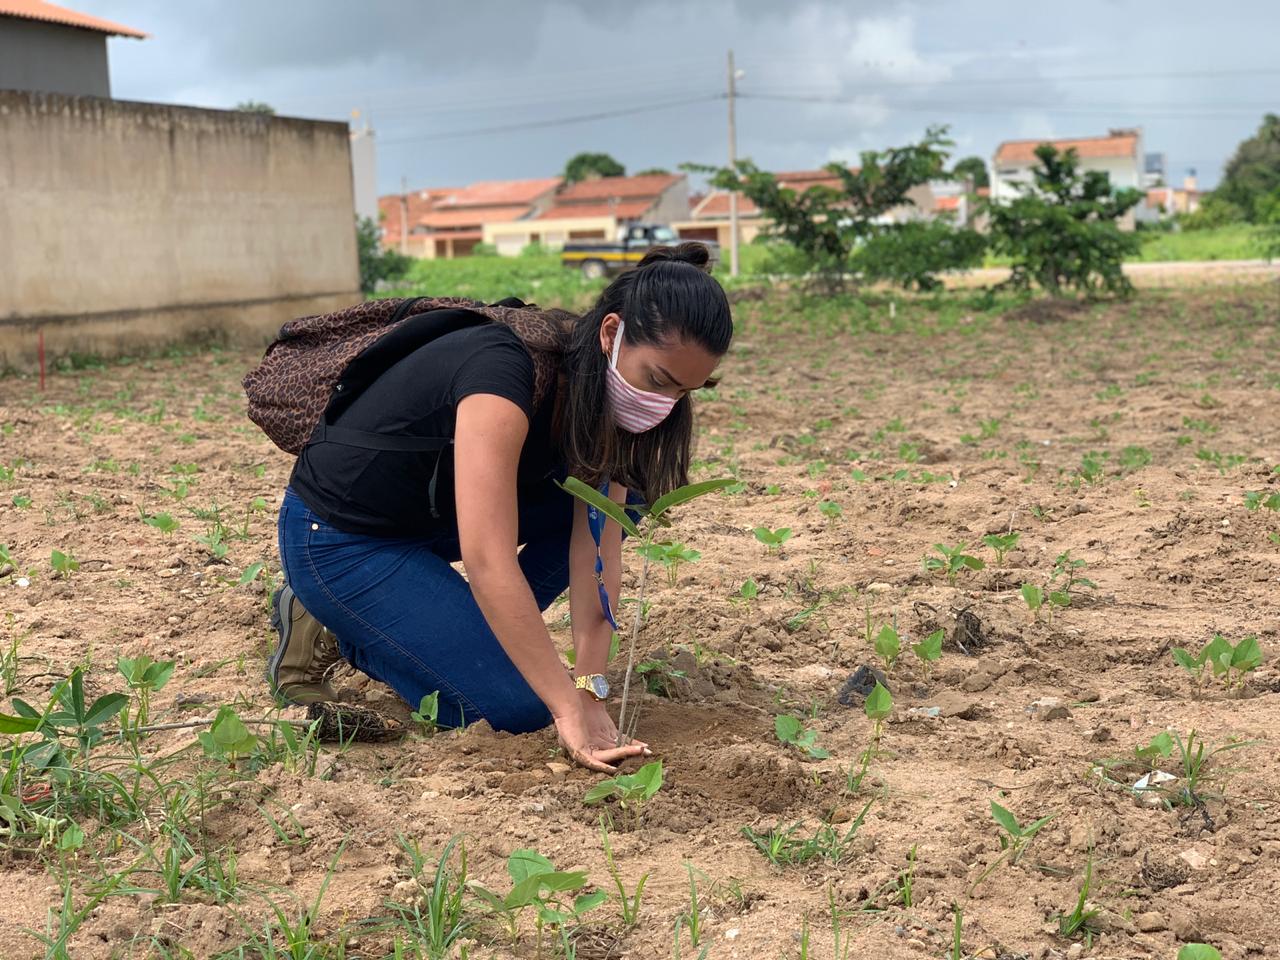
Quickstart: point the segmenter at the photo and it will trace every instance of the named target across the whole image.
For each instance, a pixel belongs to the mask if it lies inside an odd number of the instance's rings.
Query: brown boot
[[[268,683],[277,699],[297,704],[307,704],[336,701],[338,696],[326,676],[341,659],[336,636],[307,612],[287,583],[272,598],[272,624],[281,638],[268,661],[267,674]]]

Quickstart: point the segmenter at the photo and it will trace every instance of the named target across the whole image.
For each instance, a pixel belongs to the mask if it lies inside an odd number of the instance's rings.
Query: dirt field
[[[463,834],[468,878],[505,894],[509,854],[530,847],[611,897],[573,925],[578,957],[950,958],[957,906],[963,912],[962,957],[1174,957],[1182,941],[1211,942],[1228,958],[1280,956],[1280,774],[1274,740],[1280,713],[1280,511],[1265,504],[1280,488],[1280,299],[1272,288],[1144,294],[1135,303],[1056,309],[1033,303],[1001,315],[958,300],[864,304],[743,299],[736,308],[741,328],[717,395],[701,404],[700,478],[734,474],[742,487],[684,509],[671,532],[702,558],[680,566],[675,586],[658,570],[639,650],[664,695],[645,696],[638,731],[665,763],[665,786],[635,817],[611,804],[613,852],[628,891],[648,873],[637,924],[625,928],[602,848],[598,808],[581,799],[599,776],[560,766],[553,734],[499,736],[485,728],[323,750],[314,764],[263,744],[235,766],[203,756],[196,726],[156,731],[140,739],[140,759],[110,735],[84,755],[64,736],[74,775],[0,771],[0,957],[390,957],[423,893],[399,835],[420,847],[428,886],[445,843]],[[238,381],[257,354],[209,351],[59,374],[42,395],[31,379],[0,379],[0,535],[17,569],[0,578],[5,650],[19,641],[3,690],[43,710],[53,683],[85,663],[87,699],[125,689],[114,660],[143,653],[177,663],[172,680],[152,697],[151,723],[207,720],[228,703],[246,720],[277,717],[261,675],[269,648],[268,587],[278,570],[273,521],[292,464],[245,419]],[[1164,730],[1220,747],[1234,740],[1257,742],[1210,758],[1200,782],[1138,797],[1127,788],[1150,765],[1133,754]],[[859,697],[838,696],[854,670],[878,662],[870,637],[896,621],[903,652],[886,677],[895,703],[861,783],[853,783],[874,730]],[[1175,646],[1197,653],[1218,632],[1233,644],[1255,634],[1264,662],[1231,689],[1210,675],[1198,684],[1171,656]],[[534,913],[520,915],[516,938],[469,895],[466,934],[444,956],[536,956]],[[1033,618],[1019,588],[1048,582],[1062,554],[1082,562],[1068,604]],[[832,843],[787,848],[804,863],[774,867],[743,832],[797,826],[790,839],[824,837]],[[1014,862],[1001,845],[993,800],[1025,824],[1052,815]],[[349,700],[409,717],[388,691],[347,672],[337,678]],[[831,756],[815,760],[775,736],[775,715],[796,715]],[[1091,936],[1061,937],[1057,913],[1070,913],[1090,865]],[[985,566],[948,579],[921,560],[960,543]],[[313,923],[288,950],[272,902],[292,926],[311,908],[340,849]],[[909,648],[939,628],[947,634],[941,658],[927,670]],[[768,552],[752,533],[758,527],[792,529],[781,548]],[[983,536],[1020,532],[1001,565]],[[567,604],[548,612],[554,636],[568,648]],[[80,562],[65,580],[50,567],[54,549]],[[543,955],[564,955],[558,934],[546,932]],[[1183,776],[1176,747],[1159,768]],[[759,586],[754,601],[739,597],[745,579]]]

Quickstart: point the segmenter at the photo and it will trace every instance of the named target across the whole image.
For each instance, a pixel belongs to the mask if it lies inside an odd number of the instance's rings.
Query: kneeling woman
[[[439,722],[447,727],[483,718],[498,730],[527,733],[554,722],[561,745],[577,763],[601,771],[648,748],[639,741],[618,747],[616,726],[605,708],[604,672],[611,638],[610,613],[595,573],[601,555],[606,596],[618,598],[622,531],[608,523],[598,552],[585,507],[554,484],[568,474],[607,488],[615,502],[650,502],[688,480],[693,424],[690,393],[708,384],[733,335],[730,311],[723,289],[706,271],[707,249],[698,243],[651,250],[637,268],[616,278],[589,313],[566,321],[550,366],[504,323],[477,323],[439,337],[400,358],[339,413],[332,427],[410,438],[452,437],[452,455],[362,448],[322,440],[308,443],[298,458],[279,516],[279,544],[287,586],[276,599],[281,641],[271,660],[270,680],[280,696],[300,702],[332,697],[323,675],[340,657],[392,688],[415,709],[424,695],[439,691]],[[568,586],[577,677],[567,673],[540,615]],[[327,628],[297,628],[306,611]],[[461,559],[466,580],[449,564]]]

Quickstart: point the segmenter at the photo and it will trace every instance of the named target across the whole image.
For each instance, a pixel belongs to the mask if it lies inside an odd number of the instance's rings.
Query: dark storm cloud
[[[438,2],[186,2],[83,0],[81,8],[149,31],[152,40],[112,40],[113,83],[117,96],[225,107],[247,99],[267,101],[288,114],[345,119],[357,108],[378,132],[380,190],[397,189],[402,175],[413,185],[450,185],[478,179],[552,175],[578,149],[609,150],[632,169],[723,159],[725,146],[724,56],[732,46],[742,69],[738,152],[774,168],[807,167],[918,137],[929,123],[949,122],[960,153],[988,155],[1003,138],[1103,134],[1110,126],[1143,125],[1147,149],[1167,151],[1175,178],[1192,165],[1209,181],[1239,139],[1253,130],[1266,102],[1275,102],[1280,75],[1173,77],[1174,73],[1275,65],[1269,46],[1280,20],[1271,0],[1242,0],[1229,18],[1195,19],[1191,3],[1165,3],[1159,11],[1129,0],[1081,0],[1068,12],[1007,0],[796,2],[785,0],[650,0],[642,4],[612,0],[442,0]],[[561,119],[673,103],[659,110],[565,125],[535,126]],[[1201,103],[1223,108],[1190,110]]]

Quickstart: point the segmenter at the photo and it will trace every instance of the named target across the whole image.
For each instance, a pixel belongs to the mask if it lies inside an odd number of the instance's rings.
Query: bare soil
[[[1134,302],[1066,309],[1033,304],[1002,316],[946,300],[851,306],[776,298],[739,302],[740,331],[715,398],[700,402],[699,478],[735,473],[744,488],[685,508],[672,532],[702,557],[681,567],[674,587],[657,571],[639,653],[669,661],[668,696],[644,696],[639,731],[665,763],[666,784],[638,819],[613,808],[615,855],[629,886],[649,874],[639,925],[623,930],[615,899],[587,915],[578,956],[673,957],[673,926],[689,906],[687,862],[699,871],[708,957],[799,957],[807,914],[811,956],[832,957],[831,901],[842,911],[852,957],[949,957],[955,905],[962,906],[964,954],[985,957],[1173,957],[1182,941],[1212,942],[1227,959],[1280,956],[1280,780],[1274,738],[1280,716],[1279,511],[1245,509],[1245,491],[1280,492],[1280,338],[1275,291],[1255,289],[1145,293]],[[245,419],[238,381],[257,353],[212,350],[60,373],[41,394],[32,379],[0,379],[0,536],[19,568],[0,580],[5,643],[20,639],[15,696],[42,706],[54,681],[86,662],[91,696],[123,688],[114,659],[140,653],[178,661],[174,680],[154,698],[154,722],[199,720],[232,703],[244,719],[276,716],[261,674],[270,645],[268,586],[278,573],[273,520],[292,464]],[[312,901],[342,847],[311,934],[351,958],[389,956],[391,935],[370,924],[416,896],[398,834],[433,856],[462,833],[471,878],[506,891],[506,856],[528,846],[611,892],[594,808],[581,801],[596,774],[561,768],[552,733],[507,737],[478,724],[463,731],[324,750],[313,776],[275,764],[256,771],[204,817],[211,844],[236,851],[241,902],[220,904],[194,891],[173,905],[139,889],[159,884],[145,866],[92,909],[68,943],[70,957],[216,956],[261,934],[273,901],[293,917]],[[67,870],[78,909],[103,880],[139,862],[138,847],[80,813],[87,844],[76,857],[0,837],[0,957],[45,957],[29,928],[43,932]],[[1193,806],[1148,805],[1125,787],[1141,768],[1098,776],[1099,761],[1126,758],[1164,729],[1220,746],[1234,739],[1257,742],[1214,758]],[[928,672],[907,649],[887,675],[896,706],[857,795],[845,783],[873,732],[858,700],[845,707],[836,696],[856,668],[877,662],[866,636],[868,616],[875,632],[892,621],[911,643],[944,628],[944,655]],[[874,802],[841,862],[774,868],[740,832],[795,824],[810,836],[826,820],[842,832],[868,801]],[[1218,631],[1233,642],[1256,634],[1266,660],[1237,690],[1212,679],[1198,685],[1171,658],[1175,645],[1198,651]],[[1070,606],[1033,621],[1018,588],[1045,581],[1066,551],[1096,587],[1075,589]],[[158,730],[141,744],[175,778],[199,768],[195,728]],[[987,870],[1002,855],[992,800],[1027,822],[1053,814],[1020,861]],[[1093,943],[1060,937],[1055,914],[1071,910],[1088,861],[1093,861]],[[515,944],[492,922],[471,929],[470,957],[535,956],[530,917]],[[814,762],[773,735],[776,713],[801,715],[831,756]],[[921,563],[937,544],[965,544],[986,566],[949,581]],[[337,677],[347,699],[409,719],[388,690],[348,670]],[[237,537],[220,563],[201,542],[214,504]],[[157,800],[145,818],[116,827],[146,845],[160,845],[165,815]],[[1001,566],[981,537],[1012,530],[1022,535]],[[792,528],[782,549],[767,553],[752,530]],[[547,613],[556,641],[570,647],[566,604]],[[65,582],[49,566],[55,548],[81,562]],[[912,906],[893,891],[915,850]],[[182,525],[169,536],[140,517],[168,513]],[[1050,696],[1066,707],[1040,720],[1028,707]],[[754,602],[734,602],[746,578],[760,586]],[[43,796],[37,775],[23,783],[27,803]],[[239,585],[243,570],[261,561],[263,576]],[[679,956],[697,957],[684,923]]]

